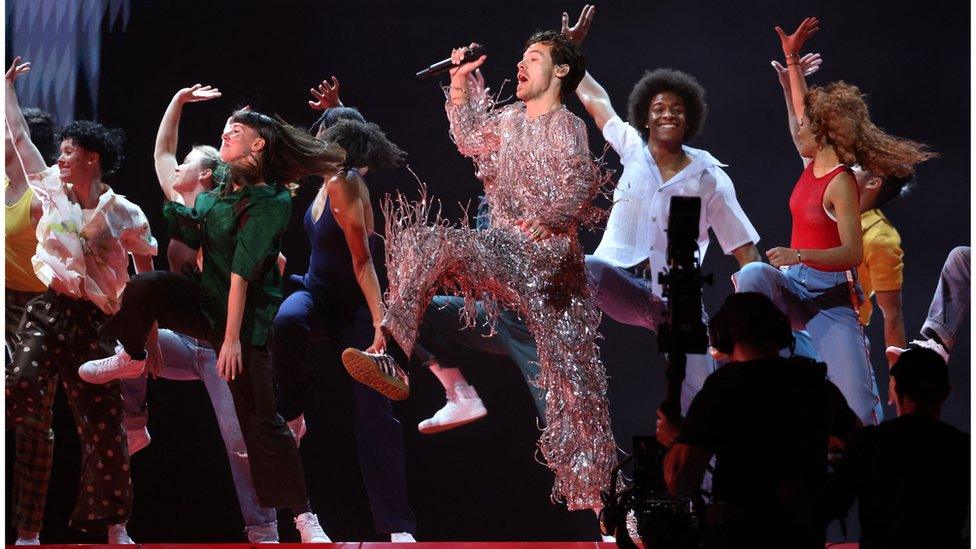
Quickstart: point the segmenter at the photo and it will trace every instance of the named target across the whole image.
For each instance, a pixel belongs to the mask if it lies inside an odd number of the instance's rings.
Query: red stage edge
[[[43,544],[37,547],[49,549],[92,549],[113,547],[114,548],[145,549],[203,549],[208,548],[231,549],[270,549],[271,547],[283,549],[311,549],[312,547],[324,549],[616,549],[616,543],[598,542],[557,542],[428,542],[406,543],[376,542],[338,542],[323,544],[314,544],[286,543],[270,545],[266,544],[230,543],[152,543],[129,545],[91,544]]]
[[[589,541],[449,541],[406,543],[394,543],[374,541],[350,541],[333,543],[317,543],[313,547],[325,549],[616,549],[617,543]],[[282,543],[274,545],[247,543],[138,543],[134,545],[109,545],[104,543],[95,545],[39,545],[51,549],[69,549],[111,547],[127,547],[131,549],[202,549],[209,547],[216,547],[220,549],[268,549],[272,547],[284,549],[310,549],[311,545],[299,543]],[[858,543],[827,543],[829,549],[858,549]]]

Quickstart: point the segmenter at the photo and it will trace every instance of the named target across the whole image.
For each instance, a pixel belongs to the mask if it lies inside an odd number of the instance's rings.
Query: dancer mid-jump
[[[390,282],[384,324],[407,354],[412,351],[420,322],[433,295],[440,287],[466,297],[465,320],[473,319],[477,299],[493,320],[502,306],[520,313],[538,342],[541,371],[536,383],[546,391],[546,428],[539,443],[546,460],[556,477],[553,495],[573,509],[599,506],[599,490],[606,485],[616,456],[609,420],[604,367],[599,360],[595,340],[600,318],[587,288],[577,228],[598,217],[591,202],[607,178],[590,157],[584,123],[565,108],[563,99],[572,94],[585,72],[585,61],[577,45],[553,30],[531,36],[518,66],[517,103],[494,110],[488,101],[471,102],[467,76],[484,62],[485,56],[462,64],[467,48],[454,49],[447,111],[452,135],[461,153],[475,160],[492,213],[490,228],[483,230],[451,227],[439,221],[428,226],[426,202],[413,208],[404,206],[387,216],[387,264]],[[347,354],[347,366],[353,374],[381,366],[370,354]]]

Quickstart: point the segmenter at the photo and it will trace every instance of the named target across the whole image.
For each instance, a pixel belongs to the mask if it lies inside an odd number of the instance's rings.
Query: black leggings
[[[266,348],[243,344],[242,349],[243,372],[229,383],[242,433],[248,451],[251,473],[260,504],[265,507],[299,507],[307,504],[303,469],[295,441],[284,420],[275,410],[273,378],[269,354]],[[154,321],[158,322],[160,328],[167,328],[192,337],[209,341],[219,356],[222,336],[214,333],[203,313],[199,298],[200,285],[184,275],[168,272],[154,271],[135,276],[127,283],[119,312],[102,327],[101,334],[118,340],[130,355],[141,356]]]

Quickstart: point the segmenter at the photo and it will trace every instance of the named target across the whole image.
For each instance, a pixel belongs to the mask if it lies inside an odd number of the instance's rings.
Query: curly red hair
[[[887,134],[870,120],[868,108],[860,91],[856,86],[840,81],[810,89],[804,99],[805,113],[811,124],[811,130],[818,142],[831,145],[842,163],[850,166],[857,165],[883,178],[892,177],[908,177],[914,174],[916,165],[939,155],[928,150],[926,145]]]

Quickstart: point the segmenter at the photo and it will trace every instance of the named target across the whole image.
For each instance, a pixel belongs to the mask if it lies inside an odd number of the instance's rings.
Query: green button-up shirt
[[[225,330],[231,273],[238,274],[249,282],[240,334],[241,345],[266,346],[273,319],[282,300],[281,276],[276,266],[282,235],[288,223],[291,209],[291,198],[288,190],[280,186],[243,186],[235,191],[224,193],[225,183],[215,189],[198,195],[193,209],[173,201],[165,203],[163,211],[171,237],[195,248],[203,246],[203,270],[200,288],[200,299],[205,314],[216,336],[222,336]]]

